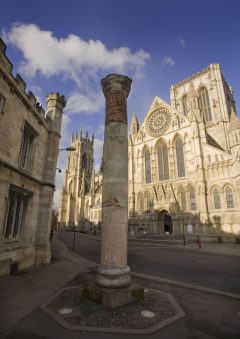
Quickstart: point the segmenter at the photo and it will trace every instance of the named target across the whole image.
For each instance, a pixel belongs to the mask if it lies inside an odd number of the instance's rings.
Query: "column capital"
[[[103,91],[105,98],[109,95],[108,94],[114,91],[123,91],[125,95],[126,99],[128,97],[131,87],[132,79],[126,76],[118,74],[109,74],[103,79],[102,79],[101,83]]]

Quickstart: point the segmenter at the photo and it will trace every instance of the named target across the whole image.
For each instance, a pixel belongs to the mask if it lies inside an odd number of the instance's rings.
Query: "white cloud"
[[[184,39],[183,38],[179,38],[179,43],[182,48],[185,48],[186,44]]]
[[[105,125],[104,124],[100,124],[95,132],[95,135],[102,137],[103,137],[105,128]]]
[[[175,63],[174,59],[168,56],[164,56],[166,57],[163,57],[161,64],[162,67],[169,66],[174,66],[175,64]]]
[[[96,77],[98,72],[107,71],[121,72],[128,71],[138,74],[151,56],[148,53],[141,49],[134,53],[127,47],[116,48],[112,50],[108,50],[104,43],[99,40],[92,40],[86,41],[76,35],[72,34],[64,38],[56,38],[51,31],[41,30],[36,24],[26,24],[18,23],[13,25],[10,31],[3,33],[7,42],[12,44],[22,51],[24,59],[20,67],[20,72],[26,76],[30,77],[34,77],[38,71],[45,77],[50,77],[56,75],[60,75],[66,78],[71,78],[79,87],[85,77]]]
[[[96,168],[100,168],[102,159],[103,151],[103,140],[95,138],[94,143],[94,163]]]
[[[67,103],[66,109],[70,114],[73,113],[84,113],[89,114],[97,112],[104,106],[104,96],[96,93],[88,93],[88,95],[83,94],[79,92],[73,92],[69,97]]]

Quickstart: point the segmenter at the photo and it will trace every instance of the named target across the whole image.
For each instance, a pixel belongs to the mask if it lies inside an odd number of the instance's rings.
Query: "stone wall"
[[[58,148],[62,116],[65,99],[57,93],[50,93],[47,98],[47,112],[45,112],[33,94],[24,92],[26,86],[19,74],[15,78],[12,73],[12,66],[6,55],[6,46],[0,38],[0,98],[1,102],[0,121],[0,241],[0,274],[8,274],[14,265],[20,269],[28,267],[36,263],[46,263],[50,261],[50,254],[49,239],[51,223],[52,202],[55,185],[56,164],[58,153]],[[38,258],[41,252],[41,259]]]

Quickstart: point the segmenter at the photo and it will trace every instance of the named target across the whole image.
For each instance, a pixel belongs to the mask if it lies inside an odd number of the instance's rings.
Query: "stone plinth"
[[[116,288],[112,289],[106,288],[101,287],[96,284],[91,283],[88,285],[84,285],[82,295],[96,302],[104,305],[113,309],[130,303],[137,300],[142,300],[144,297],[144,288],[141,286],[135,283],[123,288]]]

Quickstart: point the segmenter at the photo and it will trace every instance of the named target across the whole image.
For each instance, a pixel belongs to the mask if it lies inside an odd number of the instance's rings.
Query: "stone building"
[[[78,225],[79,227],[88,231],[90,226],[90,223],[97,224],[101,221],[101,212],[102,176],[101,171],[96,171],[93,167],[93,154],[94,134],[90,139],[87,132],[85,136],[83,136],[82,129],[79,134],[72,134],[71,147],[74,147],[76,150],[70,153],[68,159],[68,165],[65,174],[64,184],[63,185],[59,213],[59,221],[61,227]]]
[[[25,89],[26,85],[23,80],[18,74],[14,77],[12,73],[12,65],[5,53],[6,49],[4,42],[0,39],[0,193],[0,274],[7,274],[12,271],[19,270],[37,264],[48,263],[51,257],[49,241],[51,222],[53,196],[55,188],[56,165],[63,110],[66,103],[65,99],[57,93],[51,93],[46,97],[47,107],[46,113],[32,93],[26,94]]]
[[[219,64],[210,64],[208,67],[180,82],[170,87],[170,104],[157,97],[154,98],[141,126],[138,122],[137,115],[133,115],[130,126],[129,145],[129,231],[135,233],[142,231],[157,234],[180,234],[213,236],[224,240],[239,241],[240,229],[240,121],[237,115],[232,91],[223,76]],[[84,206],[86,218],[89,218],[89,210],[94,206],[89,199],[88,204]]]

